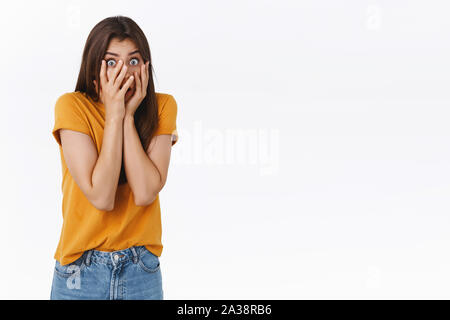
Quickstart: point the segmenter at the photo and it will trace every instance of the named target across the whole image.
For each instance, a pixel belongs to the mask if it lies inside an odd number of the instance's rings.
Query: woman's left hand
[[[140,104],[146,96],[149,77],[149,61],[145,62],[147,63],[141,65],[140,75],[135,70],[134,74],[135,82],[136,82],[135,91],[132,97],[125,103],[126,115],[130,116],[134,116],[135,111],[136,111]]]

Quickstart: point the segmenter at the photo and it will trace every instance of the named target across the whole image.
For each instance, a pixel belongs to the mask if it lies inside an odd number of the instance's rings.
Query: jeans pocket
[[[157,272],[160,268],[160,264],[159,257],[154,254],[151,252],[144,246],[140,254],[138,265],[146,272],[151,273]]]
[[[67,278],[75,275],[80,275],[80,274],[83,268],[84,270],[85,265],[83,255],[82,256],[73,262],[66,265],[61,265],[59,261],[55,259],[55,265],[54,269],[55,271],[59,276]]]

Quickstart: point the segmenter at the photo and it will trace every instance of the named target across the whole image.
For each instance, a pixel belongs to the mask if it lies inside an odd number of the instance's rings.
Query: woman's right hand
[[[123,61],[121,59],[113,70],[107,70],[106,65],[106,61],[102,59],[100,74],[100,98],[105,106],[106,114],[105,118],[118,118],[122,119],[125,115],[125,94],[135,78],[131,75],[121,88],[120,88],[127,71],[127,66],[123,65]]]

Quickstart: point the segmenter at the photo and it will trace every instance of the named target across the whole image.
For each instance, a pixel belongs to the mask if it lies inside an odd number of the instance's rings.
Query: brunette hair
[[[96,102],[99,101],[99,92],[96,91],[93,79],[100,85],[99,74],[100,74],[101,62],[107,50],[110,41],[114,38],[120,41],[127,39],[131,40],[136,44],[145,63],[149,61],[149,70],[153,70],[149,45],[146,36],[138,25],[129,17],[118,15],[119,16],[108,17],[96,24],[89,34],[83,52],[82,60],[75,91],[85,92],[89,96]],[[143,147],[146,151],[158,125],[158,108],[152,72],[149,72],[149,78],[146,95],[136,111],[134,117],[135,126]],[[127,183],[123,159],[119,180],[119,184]]]

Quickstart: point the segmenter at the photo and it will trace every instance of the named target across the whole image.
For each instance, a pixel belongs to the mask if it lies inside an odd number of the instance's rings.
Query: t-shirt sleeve
[[[161,109],[159,117],[158,127],[154,135],[171,134],[172,136],[172,147],[178,140],[178,134],[176,125],[177,111],[177,105],[176,101],[172,95],[168,95],[168,97],[165,102]]]
[[[57,99],[54,110],[54,125],[52,133],[57,143],[61,146],[60,129],[68,129],[84,133],[90,135],[90,128],[87,121],[86,117],[83,113],[78,102],[76,100],[70,93],[65,93]]]

